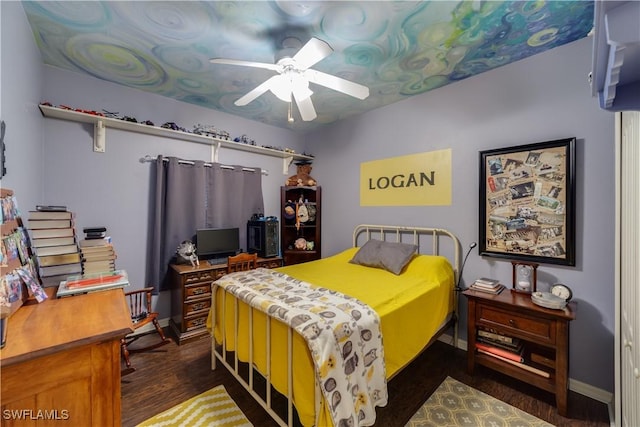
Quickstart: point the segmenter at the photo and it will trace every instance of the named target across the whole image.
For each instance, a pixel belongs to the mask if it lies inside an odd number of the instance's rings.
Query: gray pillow
[[[418,249],[417,245],[395,242],[389,242],[371,239],[360,248],[349,262],[360,265],[383,269],[398,275],[409,262]]]

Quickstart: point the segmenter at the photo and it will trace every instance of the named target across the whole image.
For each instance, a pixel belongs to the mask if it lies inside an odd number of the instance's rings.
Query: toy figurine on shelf
[[[310,173],[312,169],[311,162],[307,160],[303,160],[296,163],[297,167],[297,174],[292,176],[288,178],[285,184],[287,186],[316,186],[317,184],[316,180],[311,177]]]

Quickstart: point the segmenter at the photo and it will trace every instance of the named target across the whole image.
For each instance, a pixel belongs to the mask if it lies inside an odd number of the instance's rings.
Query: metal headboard
[[[458,325],[457,321],[458,313],[458,304],[457,285],[461,271],[461,247],[459,239],[451,232],[445,229],[438,228],[405,226],[361,224],[355,227],[353,234],[353,247],[358,247],[359,238],[365,242],[373,238],[377,238],[380,240],[412,243],[418,246],[420,254],[433,255],[441,255],[447,257],[451,263],[454,269],[454,314],[455,318],[454,335],[454,346],[457,346]],[[431,250],[428,251],[427,245],[420,245],[430,238]],[[446,256],[443,254],[442,246],[446,246],[449,250]],[[451,240],[449,245],[440,244],[447,238]]]

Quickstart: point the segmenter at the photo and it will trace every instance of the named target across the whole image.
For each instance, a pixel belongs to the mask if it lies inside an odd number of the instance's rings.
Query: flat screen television
[[[199,259],[208,259],[237,254],[240,249],[239,240],[239,228],[205,228],[196,230],[196,246]]]

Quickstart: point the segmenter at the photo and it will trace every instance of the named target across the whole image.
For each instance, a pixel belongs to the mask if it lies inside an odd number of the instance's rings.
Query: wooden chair
[[[227,273],[230,273],[240,271],[245,271],[257,268],[257,253],[250,254],[248,253],[241,253],[235,256],[229,256],[227,266]]]
[[[151,303],[153,287],[147,287],[142,289],[128,292],[124,294],[129,307],[134,333],[127,336],[121,339],[121,345],[122,353],[126,366],[122,371],[121,375],[126,375],[136,370],[131,365],[129,355],[132,353],[137,353],[151,350],[173,342],[170,338],[165,337],[164,333],[158,322],[158,313],[152,311]],[[160,341],[141,347],[130,348],[131,344],[147,334],[145,333],[135,334],[135,331],[150,323],[152,323],[160,338]]]

